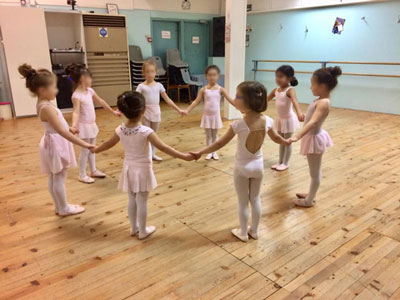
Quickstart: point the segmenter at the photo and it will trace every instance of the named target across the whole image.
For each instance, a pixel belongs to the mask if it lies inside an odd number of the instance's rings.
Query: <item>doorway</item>
[[[184,55],[184,60],[189,63],[189,69],[191,74],[204,74],[204,72],[208,62],[209,42],[209,32],[208,23],[200,22],[184,22],[184,33],[183,37]]]
[[[153,52],[153,56],[159,56],[161,59],[164,67],[167,68],[166,59],[166,49],[172,48],[179,49],[179,21],[173,21],[153,20],[152,25],[152,32],[153,40],[152,44]]]

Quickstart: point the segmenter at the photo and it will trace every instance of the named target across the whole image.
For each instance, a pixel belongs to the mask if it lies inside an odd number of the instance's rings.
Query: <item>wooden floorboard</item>
[[[47,178],[38,171],[38,145],[43,129],[36,117],[0,122],[0,299],[258,299],[400,299],[400,116],[333,108],[325,124],[335,143],[323,157],[323,181],[317,197],[317,206],[308,209],[296,208],[291,201],[294,193],[307,191],[309,180],[306,159],[298,154],[300,145],[295,143],[289,171],[278,173],[268,169],[278,157],[278,146],[268,139],[264,145],[265,175],[261,193],[263,207],[259,241],[251,240],[246,244],[233,239],[229,229],[238,225],[235,190],[233,184],[235,141],[220,150],[220,161],[183,162],[161,154],[165,161],[153,164],[159,186],[150,194],[148,223],[157,226],[157,233],[143,242],[129,236],[129,222],[127,216],[127,195],[116,189],[123,158],[122,145],[97,155],[97,166],[109,176],[89,186],[77,182],[78,169],[69,169],[67,183],[68,202],[84,204],[87,212],[78,216],[60,218],[54,215],[52,202],[47,191]],[[181,117],[163,104],[163,119],[159,134],[165,142],[183,151],[195,150],[205,145],[205,135],[199,127],[202,106],[197,107],[188,117]],[[112,117],[103,110],[96,110],[100,131],[98,142],[106,140],[122,120]],[[275,118],[275,109],[272,103],[266,113]],[[224,121],[223,133],[229,126],[229,121]],[[71,114],[65,114],[67,120],[71,122]]]

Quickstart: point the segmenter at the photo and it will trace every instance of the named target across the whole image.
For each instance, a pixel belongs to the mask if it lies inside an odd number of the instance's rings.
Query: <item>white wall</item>
[[[77,0],[77,5],[80,7],[84,7],[105,8],[107,3],[113,3],[118,5],[119,9],[134,9],[147,10],[160,11],[183,12],[194,13],[215,14],[219,14],[221,9],[221,0],[190,0],[191,4],[191,9],[187,11],[181,9],[182,0]],[[48,5],[65,6],[68,0],[36,0],[39,5]],[[0,0],[0,4],[19,5],[19,0]],[[33,4],[35,0],[31,0]]]
[[[319,7],[335,5],[341,5],[354,3],[369,2],[383,2],[388,0],[248,0],[248,4],[252,4],[252,12],[260,12],[275,11],[293,9],[309,8],[314,7]]]

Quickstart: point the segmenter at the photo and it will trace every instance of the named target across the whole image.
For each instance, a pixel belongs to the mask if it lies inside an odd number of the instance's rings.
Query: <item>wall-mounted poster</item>
[[[119,14],[118,5],[116,4],[107,3],[106,5],[108,12],[108,14],[113,15],[117,15]]]
[[[170,31],[162,30],[161,33],[161,38],[164,39],[171,39],[171,33]]]
[[[335,34],[341,34],[341,33],[344,29],[344,27],[345,19],[337,17],[334,24],[332,31]]]
[[[200,37],[198,36],[192,36],[192,44],[199,44],[200,42]]]

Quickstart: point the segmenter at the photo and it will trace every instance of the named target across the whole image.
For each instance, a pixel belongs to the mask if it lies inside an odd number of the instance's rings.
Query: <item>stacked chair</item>
[[[130,47],[129,45],[130,66],[132,86],[133,90],[135,90],[137,86],[145,80],[142,73],[142,68],[144,61],[140,47],[132,45]],[[156,63],[157,67],[157,74],[156,81],[164,85],[166,89],[168,85],[167,72],[164,68],[160,57],[156,56],[147,58],[152,60]]]
[[[189,102],[192,101],[192,94],[194,97],[197,95],[198,89],[202,86],[201,82],[194,81],[191,77],[189,71],[189,64],[183,61],[182,60],[178,49],[167,49],[166,58],[167,62],[168,76],[168,84],[167,91],[169,95],[171,90],[177,90],[177,96],[178,102],[180,102],[181,90],[187,90]]]

